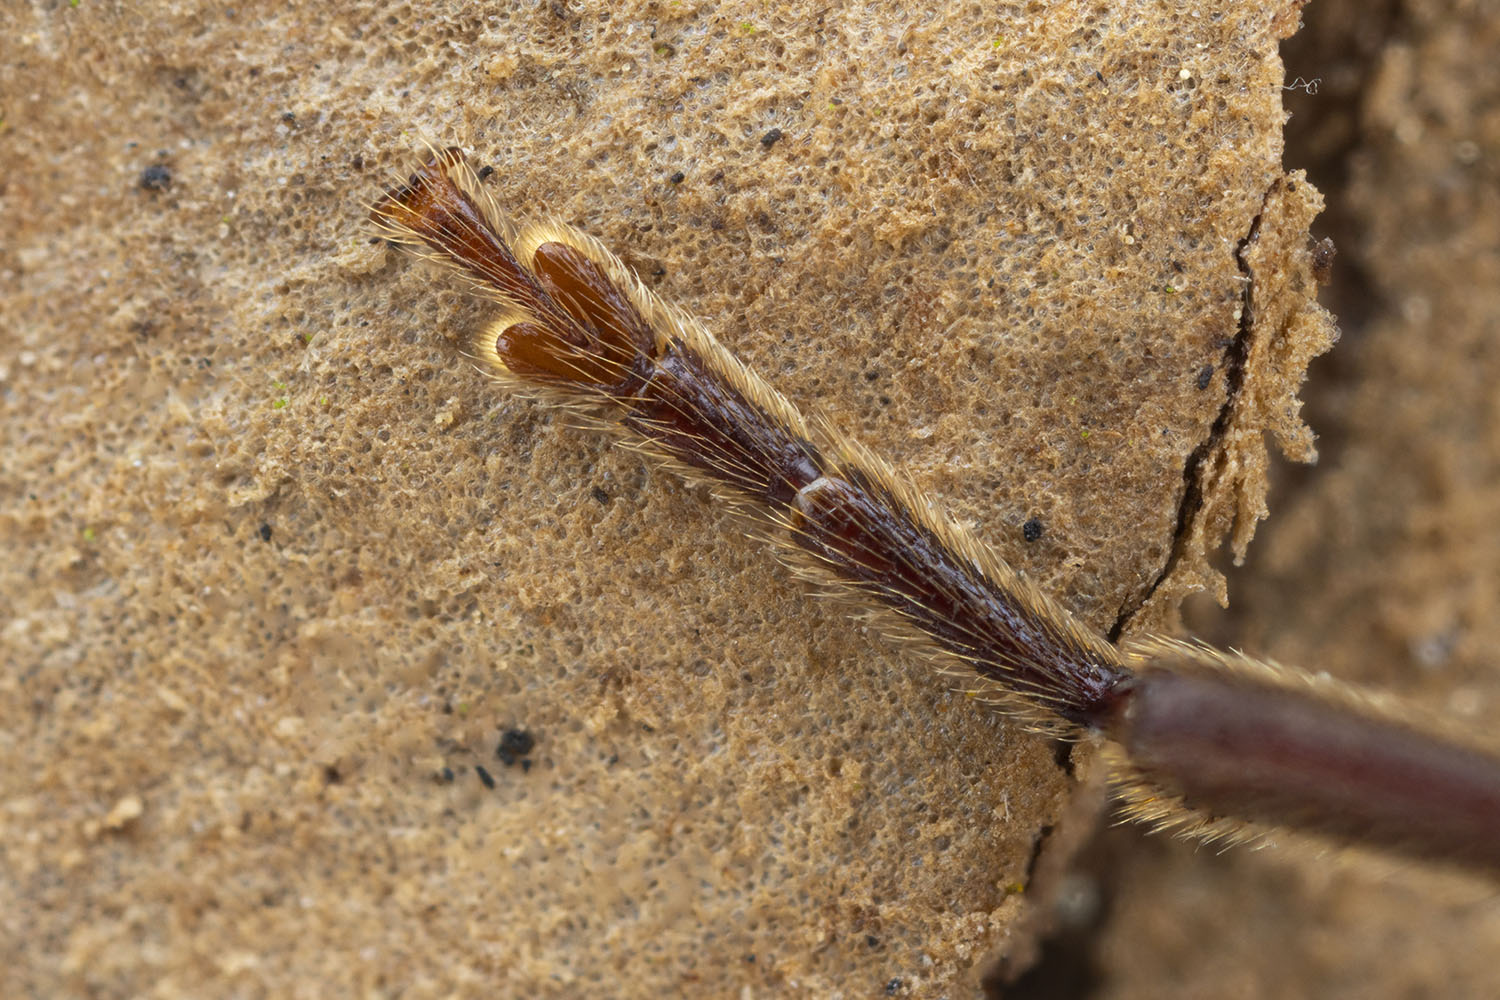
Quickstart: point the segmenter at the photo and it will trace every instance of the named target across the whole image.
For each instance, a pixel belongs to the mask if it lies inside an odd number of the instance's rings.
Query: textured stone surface
[[[1101,630],[1164,623],[1187,588],[1213,579],[1203,551],[1260,513],[1265,428],[1289,433],[1301,363],[1330,333],[1309,303],[1306,222],[1317,195],[1282,169],[1279,40],[1296,26],[1296,4],[859,6],[845,9],[731,3],[456,5],[113,5],[83,0],[0,12],[0,340],[1,659],[0,976],[6,995],[958,996],[973,992],[986,957],[1021,952],[1034,855],[1068,843],[1076,787],[1049,745],[1006,726],[814,600],[697,491],[483,383],[455,352],[487,310],[458,286],[371,243],[361,208],[421,137],[468,146],[517,213],[551,212],[593,231],[799,403],[817,408],[894,460]],[[495,753],[508,729],[534,735],[528,766]],[[1204,499],[1202,520],[1178,517],[1190,483]],[[1244,311],[1248,273],[1272,293]]]

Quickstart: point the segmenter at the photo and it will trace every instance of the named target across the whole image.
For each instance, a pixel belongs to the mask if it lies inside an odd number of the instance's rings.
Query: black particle
[[[602,505],[608,503],[610,499],[609,495],[606,491],[596,485],[591,491],[592,498],[598,503]]]
[[[671,184],[681,184],[685,179],[685,172],[679,171],[672,174],[669,179]]]
[[[323,770],[323,777],[326,784],[338,784],[341,780],[341,774],[335,766],[331,765],[326,765]]]
[[[1023,538],[1028,542],[1034,542],[1041,538],[1044,533],[1044,528],[1043,524],[1039,518],[1033,517],[1025,522],[1022,527]]]
[[[364,170],[364,161],[362,155],[356,154],[353,158],[351,162],[353,169],[358,170]]]
[[[885,984],[884,992],[887,996],[894,996],[899,992],[902,986],[902,980],[898,978],[893,978]]]
[[[865,942],[869,948],[878,948],[880,945],[880,939],[874,935],[867,935]]]
[[[1213,365],[1206,365],[1197,373],[1196,385],[1199,390],[1204,390],[1208,388],[1212,381],[1214,370]]]
[[[452,768],[444,766],[437,776],[440,782],[446,784],[451,784],[455,779],[455,774]]]
[[[283,123],[294,126],[296,123],[296,115],[292,112],[288,111],[283,113],[281,117]]]
[[[768,149],[771,147],[783,137],[783,132],[778,128],[772,128],[761,137],[760,142],[763,147]]]
[[[142,189],[156,191],[164,191],[169,187],[172,181],[172,173],[169,167],[161,164],[152,164],[142,171],[139,183]]]
[[[491,774],[481,765],[476,765],[476,772],[481,781],[487,789],[495,789],[495,781]]]
[[[496,755],[507,768],[519,762],[531,752],[535,745],[535,737],[529,731],[511,728],[503,733],[496,749]]]
[[[495,168],[486,164],[478,172],[478,179],[483,182],[495,172]]]
[[[272,537],[272,527],[267,523],[262,523],[259,528],[258,534],[263,542],[269,542]]]

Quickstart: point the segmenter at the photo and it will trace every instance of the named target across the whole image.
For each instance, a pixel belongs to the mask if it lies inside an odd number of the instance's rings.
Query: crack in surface
[[[1279,177],[1263,194],[1260,209],[1251,221],[1247,234],[1238,243],[1235,252],[1236,265],[1244,278],[1238,331],[1224,353],[1226,397],[1207,435],[1190,453],[1183,469],[1184,489],[1178,508],[1171,548],[1161,570],[1130,607],[1121,609],[1106,634],[1111,642],[1117,643],[1130,622],[1148,603],[1184,557],[1194,518],[1204,505],[1203,490],[1206,463],[1229,428],[1244,382],[1253,329],[1253,306],[1254,276],[1245,254],[1259,237],[1262,220],[1269,198],[1282,187],[1283,180]]]

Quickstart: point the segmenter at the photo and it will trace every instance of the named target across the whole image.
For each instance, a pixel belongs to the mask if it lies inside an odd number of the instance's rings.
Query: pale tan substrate
[[[1032,853],[1076,837],[1074,786],[1046,744],[1003,725],[814,601],[695,490],[486,386],[455,353],[487,312],[460,289],[370,243],[361,207],[418,136],[464,144],[498,171],[489,183],[516,212],[543,207],[597,235],[796,401],[821,408],[898,465],[1100,630],[1131,618],[1167,567],[1179,567],[1137,625],[1165,620],[1226,523],[1221,515],[1176,544],[1185,470],[1226,407],[1235,341],[1298,358],[1328,339],[1307,287],[1276,291],[1267,327],[1240,328],[1246,277],[1238,251],[1283,178],[1279,39],[1295,27],[1296,5],[937,7],[870,5],[840,10],[708,3],[429,9],[426,4],[119,6],[87,1],[0,13],[1,411],[7,457],[0,475],[1,658],[0,971],[6,995],[832,995],[964,995],[987,956],[1022,948]],[[1282,428],[1301,369],[1249,368],[1229,441],[1205,450],[1209,510],[1257,515],[1263,428]],[[1300,182],[1266,272],[1298,268],[1312,196]],[[517,725],[538,735],[529,772],[495,760],[499,731]]]

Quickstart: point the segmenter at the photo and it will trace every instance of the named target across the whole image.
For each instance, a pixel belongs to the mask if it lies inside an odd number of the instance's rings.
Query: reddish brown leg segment
[[[374,205],[373,216],[388,236],[462,272],[507,309],[474,350],[493,373],[542,389],[556,403],[582,406],[631,432],[642,449],[704,479],[766,527],[779,544],[873,606],[894,613],[895,631],[953,655],[1017,704],[1006,704],[1025,724],[1071,735],[1100,730],[1121,744],[1128,759],[1126,800],[1140,817],[1212,837],[1239,833],[1224,817],[1289,826],[1500,870],[1500,760],[1434,728],[1424,732],[1352,693],[1254,660],[1160,639],[1139,638],[1127,657],[899,483],[881,463],[833,432],[814,431],[796,410],[701,330],[655,300],[618,261],[585,237],[557,224],[519,231],[493,208],[455,149],[437,154]]]
[[[1111,729],[1137,768],[1165,788],[1177,791],[1189,808],[1265,823],[1298,827],[1336,836],[1500,869],[1500,760],[1344,704],[1246,677],[1202,671],[1172,672],[1148,669],[1134,682],[1128,706]]]
[[[797,507],[801,521],[794,541],[826,562],[837,575],[855,582],[933,638],[968,661],[979,675],[999,680],[1031,696],[1067,721],[1089,727],[1111,711],[1128,676],[1113,657],[1077,640],[1077,632],[1048,619],[1049,607],[1042,607],[1021,593],[1003,587],[946,545],[883,485],[853,469],[844,474],[821,478],[797,495]]]

